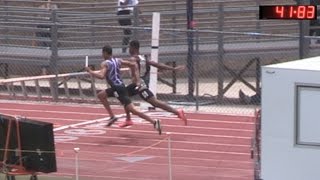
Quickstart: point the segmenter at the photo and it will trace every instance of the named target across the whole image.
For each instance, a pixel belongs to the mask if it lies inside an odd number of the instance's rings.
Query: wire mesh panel
[[[27,2],[3,1],[0,8],[1,18],[0,66],[3,77],[31,76],[46,74],[57,74],[83,71],[85,57],[88,56],[91,67],[98,69],[102,60],[101,49],[105,44],[111,44],[113,48],[113,54],[117,57],[129,57],[128,44],[124,40],[139,39],[141,46],[140,53],[149,55],[151,50],[152,12],[157,11],[161,12],[159,62],[173,66],[186,65],[185,71],[172,72],[159,70],[158,91],[159,98],[176,105],[191,105],[191,107],[215,104],[259,104],[260,83],[259,76],[259,67],[266,64],[293,60],[299,58],[301,48],[298,21],[258,21],[258,5],[268,5],[267,1],[221,1],[214,2],[208,1],[194,2],[194,16],[192,24],[193,31],[187,31],[186,2],[181,0],[165,0],[161,1],[142,1],[135,11],[129,15],[117,16],[117,4],[113,2],[93,1],[56,1],[44,3],[39,1]],[[86,80],[71,78],[68,85],[63,82],[56,82],[62,93],[66,87],[73,89],[70,93],[76,91],[78,95],[84,94],[79,91],[79,81],[83,82],[85,87],[90,85],[86,84]],[[309,56],[316,56],[318,46],[312,39],[308,52]],[[124,18],[131,19],[131,26],[120,26],[119,20]],[[18,88],[25,95],[24,87],[28,90],[30,86],[38,85],[27,83]],[[277,3],[284,3],[284,1],[277,1]],[[7,86],[2,88],[8,90]]]
[[[59,106],[49,107],[27,106],[14,109],[39,118],[44,121],[55,122],[55,139],[57,146],[58,173],[43,177],[50,179],[52,177],[80,179],[168,179],[172,176],[177,176],[183,179],[258,179],[260,172],[260,114],[256,111],[255,118],[251,117],[256,108],[260,106],[260,67],[269,64],[279,63],[298,59],[302,56],[319,56],[318,37],[310,36],[316,33],[317,27],[312,27],[308,35],[309,24],[296,21],[259,20],[259,5],[297,3],[293,0],[243,0],[213,1],[209,0],[193,1],[193,19],[186,15],[190,7],[186,0],[144,0],[127,15],[118,15],[117,1],[93,0],[77,0],[27,1],[3,0],[0,4],[0,99],[39,101],[70,102],[100,104],[96,94],[108,87],[106,81],[94,78],[84,71],[87,56],[89,66],[94,70],[100,70],[102,60],[102,47],[108,44],[112,46],[114,56],[125,59],[130,58],[129,44],[130,40],[140,40],[140,54],[146,55],[148,60],[155,61],[151,57],[152,48],[157,48],[152,45],[152,12],[161,12],[158,63],[177,70],[157,69],[156,90],[156,97],[174,108],[184,108],[191,121],[191,126],[185,127],[175,120],[177,115],[161,111],[147,111],[148,115],[155,119],[163,118],[166,130],[176,133],[161,136],[155,135],[152,125],[144,123],[142,119],[133,116],[133,122],[140,125],[129,129],[105,128],[108,118],[102,106],[86,107]],[[132,73],[127,69],[122,69],[121,73],[126,85],[131,83]],[[112,106],[118,114],[124,112],[114,107],[116,99],[111,99]],[[10,103],[3,105],[0,109],[7,112],[10,107]],[[144,100],[137,96],[131,99],[141,104]],[[126,120],[124,114],[119,114],[119,122]],[[207,113],[190,113],[196,110]],[[73,122],[65,126],[64,122]],[[28,114],[35,111],[39,114]],[[142,105],[139,108],[145,112]],[[59,115],[52,113],[63,112]],[[158,169],[164,171],[159,174]]]

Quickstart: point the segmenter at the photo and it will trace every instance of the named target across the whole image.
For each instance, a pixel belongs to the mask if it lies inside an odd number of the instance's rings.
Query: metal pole
[[[169,175],[169,180],[172,180],[173,179],[172,174],[172,161],[171,146],[171,133],[169,132],[166,133],[168,137],[168,159]]]
[[[258,56],[256,59],[256,94],[262,95],[261,94],[261,90],[260,85],[261,87],[260,83],[261,77],[261,68],[260,70],[261,66],[260,59]]]
[[[80,149],[81,148],[74,148],[75,154],[75,170],[76,180],[79,180],[79,168],[78,157],[78,153]]]
[[[57,68],[58,70],[57,66],[58,50],[58,32],[57,19],[57,15],[56,10],[52,10],[51,19],[52,20],[51,23],[52,23],[50,31],[51,35],[51,48],[50,46],[51,51],[50,68],[53,74],[57,74],[58,73]]]
[[[6,0],[4,4],[5,6],[5,13],[6,11],[4,21],[7,22],[8,22],[8,17],[9,19],[8,15],[9,17],[8,3]],[[8,42],[8,36],[9,30],[7,26],[6,27],[4,31],[5,37],[5,41],[4,41],[7,46]]]
[[[256,21],[256,32],[261,33],[261,21]],[[256,5],[258,8],[261,4],[261,1],[260,3],[261,0],[256,0]],[[256,36],[256,39],[260,41],[256,41],[259,42],[261,41],[258,39],[261,39],[261,36]],[[256,17],[257,15],[257,20],[259,18],[259,14],[257,11]]]
[[[187,59],[188,77],[188,96],[191,98],[193,98],[194,88],[194,71],[193,52],[193,41],[194,35],[192,31],[193,29],[194,24],[193,19],[193,0],[187,0],[187,29],[191,31],[188,31],[187,33],[188,45],[188,55]]]
[[[309,34],[310,21],[308,20],[303,20],[299,21],[299,58],[302,59],[307,58],[309,55],[309,45],[310,39],[305,38],[305,36],[308,36]],[[299,5],[308,4],[310,3],[309,0],[302,0],[298,2]]]
[[[50,63],[49,65],[51,73],[56,75],[57,77],[58,71],[57,63],[58,57],[58,34],[57,17],[56,10],[52,10],[51,18],[52,20],[53,25],[51,25],[51,31],[50,29],[51,37],[51,52]],[[58,98],[58,80],[57,78],[53,78],[51,81],[52,91],[54,92],[51,92],[53,97],[52,97],[55,102]]]
[[[195,52],[196,56],[196,74],[195,79],[196,77],[195,81],[196,79],[196,111],[200,110],[199,109],[199,33],[197,28],[196,33],[196,54]]]
[[[196,111],[200,110],[199,109],[199,76],[198,78],[199,74],[198,71],[199,73],[199,64],[200,63],[196,62],[196,73],[197,71],[196,76]]]
[[[133,33],[133,37],[131,38],[135,39],[138,39],[138,31],[137,27],[139,26],[139,11],[137,6],[135,6],[133,10],[133,28],[134,26]]]
[[[96,44],[96,39],[95,34],[96,28],[91,27],[90,29],[91,33],[91,39],[90,37],[92,45],[93,46],[97,45]],[[90,23],[91,25],[95,25],[96,20],[95,22],[95,20],[91,20]],[[94,4],[92,6],[95,10],[96,4],[95,6],[96,0],[94,0]]]
[[[300,59],[307,58],[309,55],[309,43],[310,39],[305,38],[306,35],[308,35],[309,29],[309,23],[303,20],[299,22],[300,35],[299,36],[299,57]]]
[[[173,89],[173,93],[176,94],[176,92],[177,86],[176,88],[177,84],[177,80],[176,71],[172,71],[172,77]],[[174,61],[172,63],[172,65],[175,69],[176,65],[176,62]]]
[[[176,16],[178,15],[174,14],[172,17],[172,27],[173,29],[177,29],[177,18]],[[172,5],[171,5],[173,13],[174,12],[176,12],[177,9],[176,2],[177,4],[176,0],[172,0]],[[175,43],[177,42],[177,37],[175,33],[172,39],[172,42]]]
[[[223,58],[224,54],[223,41],[223,34],[222,34],[224,22],[224,10],[223,3],[219,3],[218,20],[218,31],[221,33],[219,33],[217,38],[218,44],[218,68],[217,72],[218,82],[218,102],[221,102],[224,94],[223,89],[223,84],[224,80],[223,73]]]

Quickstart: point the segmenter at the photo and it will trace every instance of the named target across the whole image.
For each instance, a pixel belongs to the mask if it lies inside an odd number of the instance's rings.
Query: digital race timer
[[[287,19],[306,20],[312,20],[317,19],[317,6],[309,5],[274,5],[272,6],[260,6],[259,9],[259,18],[262,19]]]

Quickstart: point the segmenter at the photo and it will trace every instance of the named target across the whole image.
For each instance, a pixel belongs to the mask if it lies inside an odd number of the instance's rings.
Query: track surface
[[[171,132],[172,176],[174,180],[253,180],[253,161],[250,157],[250,149],[254,126],[254,117],[211,114],[207,113],[186,113],[188,120],[188,126],[184,126],[182,122],[175,115],[161,111],[151,111],[147,112],[151,117],[161,119],[163,130],[162,136],[158,135],[151,125],[134,116],[135,125],[128,128],[119,128],[116,123],[113,127],[105,128],[107,116],[106,110],[99,106],[49,104],[0,102],[0,114],[25,116],[29,118],[53,123],[55,127],[55,135],[58,172],[49,176],[75,176],[75,153],[74,148],[78,147],[79,169],[80,179],[91,180],[97,179],[124,180],[169,180],[168,139],[166,132]],[[123,113],[121,107],[113,106],[115,113],[119,114]],[[120,118],[119,123],[125,119]]]

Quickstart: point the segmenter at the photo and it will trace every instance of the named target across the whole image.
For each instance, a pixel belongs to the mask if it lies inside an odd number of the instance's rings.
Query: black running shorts
[[[140,97],[146,101],[150,98],[155,96],[154,95],[148,88],[145,88],[139,91],[136,85],[137,84],[131,83],[133,84],[130,84],[126,87],[129,95],[130,97],[135,95],[139,94]]]
[[[115,97],[120,101],[122,105],[126,106],[130,104],[131,103],[131,99],[129,97],[126,87],[123,85],[116,85],[112,86],[112,87],[105,90],[109,98],[110,97]]]

